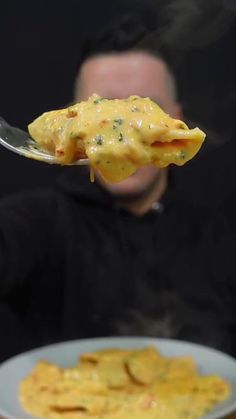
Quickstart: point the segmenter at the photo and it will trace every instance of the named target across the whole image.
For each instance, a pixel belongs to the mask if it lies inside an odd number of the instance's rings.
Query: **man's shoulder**
[[[229,234],[229,227],[227,221],[223,215],[221,214],[219,210],[211,208],[205,205],[195,204],[186,198],[187,199],[183,199],[177,195],[174,200],[172,204],[173,206],[172,211],[174,215],[178,222],[182,224],[182,228],[186,229],[189,235],[199,239],[203,239],[217,240],[228,234]]]
[[[35,214],[39,214],[45,212],[49,212],[55,210],[61,197],[62,193],[56,189],[51,187],[43,187],[41,188],[31,189],[20,191],[16,193],[10,194],[6,196],[1,198],[0,203],[0,212],[6,210],[11,211],[20,211],[29,212]]]

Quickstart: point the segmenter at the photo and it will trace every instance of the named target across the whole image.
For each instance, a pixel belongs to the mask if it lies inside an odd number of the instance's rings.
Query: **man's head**
[[[75,101],[85,100],[94,93],[98,94],[109,99],[116,98],[123,98],[132,95],[138,95],[144,97],[149,97],[156,102],[168,113],[172,116],[177,118],[181,118],[181,109],[177,101],[175,79],[168,65],[162,57],[157,53],[152,52],[143,46],[138,48],[134,33],[134,40],[130,40],[130,34],[133,30],[133,26],[126,26],[129,36],[129,45],[127,49],[125,47],[125,37],[123,33],[122,38],[121,48],[114,42],[115,47],[108,47],[107,51],[101,46],[101,51],[95,49],[84,61],[81,66],[77,77],[75,91]],[[117,184],[109,184],[103,183],[106,188],[116,195],[126,198],[138,197],[145,193],[164,177],[166,177],[166,171],[153,166],[147,166],[140,169],[133,175],[129,178]],[[144,36],[143,31],[138,31],[139,35]]]

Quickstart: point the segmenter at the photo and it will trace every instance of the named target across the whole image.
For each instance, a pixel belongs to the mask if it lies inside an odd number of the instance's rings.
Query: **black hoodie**
[[[161,206],[139,217],[119,207],[114,197],[100,187],[97,183],[91,185],[87,175],[82,175],[80,169],[65,169],[65,175],[59,183],[57,188],[23,193],[3,200],[0,207],[0,360],[12,355],[37,346],[54,342],[85,337],[111,335],[140,335],[172,337],[204,343],[236,354],[235,326],[236,322],[236,269],[234,265],[235,241],[228,236],[224,223],[204,208],[196,208],[176,198],[173,192],[166,193]]]

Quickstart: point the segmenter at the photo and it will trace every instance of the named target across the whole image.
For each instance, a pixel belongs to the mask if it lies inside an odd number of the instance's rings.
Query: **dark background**
[[[113,18],[126,12],[140,13],[153,23],[156,14],[148,12],[148,1],[137,3],[133,0],[107,2],[94,0],[80,1],[71,0],[70,2],[54,1],[41,1],[1,2],[1,11],[0,40],[1,44],[0,67],[1,82],[0,95],[0,115],[13,125],[26,129],[28,123],[44,111],[63,106],[73,99],[73,85],[82,45],[86,37],[95,35],[97,31],[106,26]],[[206,42],[194,48],[186,48],[183,53],[183,45],[176,49],[176,60],[181,53],[181,62],[177,71],[177,76],[181,102],[183,103],[185,116],[218,134],[209,138],[210,143],[214,137],[223,144],[229,141],[233,144],[233,127],[235,123],[235,109],[234,105],[236,86],[235,82],[236,66],[235,53],[236,27],[231,22],[210,44]],[[35,186],[53,184],[59,172],[67,169],[47,165],[22,158],[0,148],[0,195]],[[197,161],[191,170],[188,166],[183,172],[191,180],[192,176],[196,185],[205,181],[201,179],[198,183],[197,174],[200,167]],[[217,171],[217,159],[205,160],[205,173]],[[228,163],[235,151],[234,147],[224,155],[225,163]]]

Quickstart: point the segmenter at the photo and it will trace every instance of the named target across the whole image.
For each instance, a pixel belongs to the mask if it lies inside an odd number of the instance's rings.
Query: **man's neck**
[[[122,206],[127,209],[132,213],[137,216],[142,216],[151,209],[154,203],[160,201],[167,188],[167,171],[161,171],[158,178],[151,188],[141,196],[133,199],[132,201],[122,201]]]

